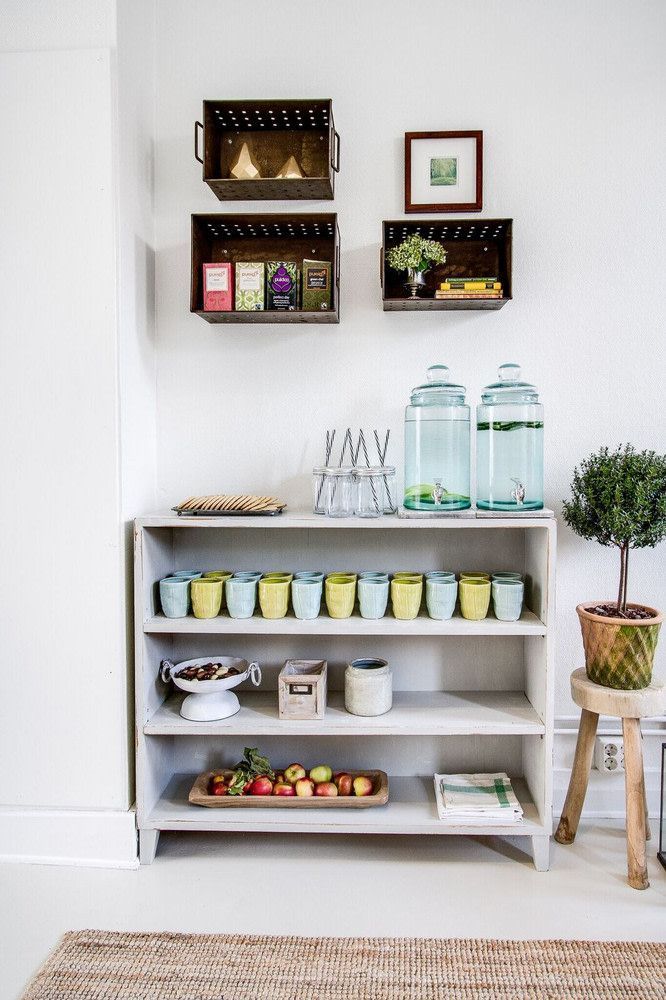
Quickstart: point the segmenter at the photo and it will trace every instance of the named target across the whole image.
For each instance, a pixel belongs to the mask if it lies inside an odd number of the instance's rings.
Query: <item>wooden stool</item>
[[[554,838],[560,844],[572,844],[575,838],[587,788],[599,715],[621,718],[624,744],[628,878],[629,885],[637,889],[646,889],[649,885],[646,860],[646,839],[650,838],[645,791],[640,724],[640,718],[661,715],[666,704],[666,687],[654,684],[642,690],[624,691],[602,686],[589,680],[584,669],[578,669],[571,674],[571,691],[574,702],[582,709],[573,766],[563,812]]]

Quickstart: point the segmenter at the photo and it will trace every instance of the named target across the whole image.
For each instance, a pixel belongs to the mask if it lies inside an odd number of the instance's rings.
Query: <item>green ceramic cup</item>
[[[354,607],[356,592],[356,579],[354,575],[332,574],[325,579],[325,598],[329,617],[336,619],[345,619],[351,617]]]
[[[287,614],[291,581],[289,576],[277,576],[261,579],[258,584],[259,602],[263,617],[267,619],[277,619],[284,618]]]
[[[459,581],[468,580],[475,580],[490,581],[490,575],[485,572],[461,572],[459,575]]]
[[[394,617],[401,620],[413,620],[418,616],[422,600],[423,588],[422,580],[414,579],[408,577],[394,578],[391,582],[391,598]]]
[[[423,581],[423,574],[415,571],[401,571],[392,574],[393,580],[406,579],[421,582]]]
[[[194,617],[201,619],[208,619],[216,617],[220,611],[222,601],[223,581],[207,578],[199,578],[191,581],[190,588],[192,606]]]
[[[221,609],[226,609],[226,581],[233,577],[233,571],[222,570],[220,571],[211,571],[203,574],[203,579],[213,579],[221,581],[222,585],[222,596]]]
[[[286,580],[290,583],[293,579],[293,574],[285,572],[273,572],[271,573],[265,574],[260,578],[263,580],[275,580],[282,581]]]
[[[466,619],[477,621],[483,620],[487,615],[489,607],[491,592],[491,585],[489,580],[476,578],[470,579],[461,575],[458,591],[462,616]]]

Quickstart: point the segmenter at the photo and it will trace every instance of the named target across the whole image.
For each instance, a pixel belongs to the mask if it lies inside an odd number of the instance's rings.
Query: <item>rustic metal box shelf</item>
[[[191,239],[191,291],[190,310],[210,323],[339,323],[339,232],[336,213],[250,214],[192,214]],[[331,262],[331,308],[317,312],[300,310],[288,311],[265,310],[259,311],[203,311],[203,263],[229,262],[233,265],[239,262],[295,261],[300,267],[303,259]]]
[[[331,99],[282,101],[235,101],[207,100],[203,102],[203,124],[196,121],[194,131],[195,156],[202,165],[203,179],[220,200],[333,200],[335,173],[339,171],[340,141],[334,125]],[[248,144],[253,160],[260,172],[260,178],[244,180],[231,177],[231,170],[244,143]],[[276,178],[277,174],[292,155],[305,175],[301,178]],[[199,130],[203,131],[203,157],[199,149]]]
[[[512,219],[442,220],[384,220],[380,265],[383,309],[409,311],[469,309],[497,310],[512,298]],[[391,269],[386,260],[386,252],[414,233],[439,242],[447,249],[447,261],[430,269],[426,277],[426,287],[421,298],[407,298],[404,287],[405,273]],[[503,298],[497,299],[455,299],[437,300],[433,296],[440,282],[450,278],[480,277],[496,274],[502,285]]]

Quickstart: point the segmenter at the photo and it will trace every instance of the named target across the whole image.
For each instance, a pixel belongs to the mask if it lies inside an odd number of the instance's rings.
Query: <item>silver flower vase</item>
[[[423,270],[419,271],[413,268],[408,268],[407,271],[408,280],[403,285],[408,289],[410,298],[416,298],[419,296],[419,292],[425,287],[426,283],[425,275],[427,271]]]

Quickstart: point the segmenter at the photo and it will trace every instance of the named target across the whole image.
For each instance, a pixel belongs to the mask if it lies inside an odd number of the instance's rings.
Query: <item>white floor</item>
[[[582,823],[576,844],[566,848],[553,843],[551,871],[538,874],[516,841],[440,837],[420,838],[270,837],[258,835],[162,834],[155,864],[135,872],[22,865],[0,867],[0,994],[3,1000],[17,1000],[23,988],[65,930],[91,927],[128,930],[173,930],[197,932],[244,932],[314,935],[401,935],[453,937],[633,939],[666,941],[666,873],[656,858],[656,841],[648,844],[651,887],[642,893],[625,885],[625,835],[619,822],[592,820]]]

